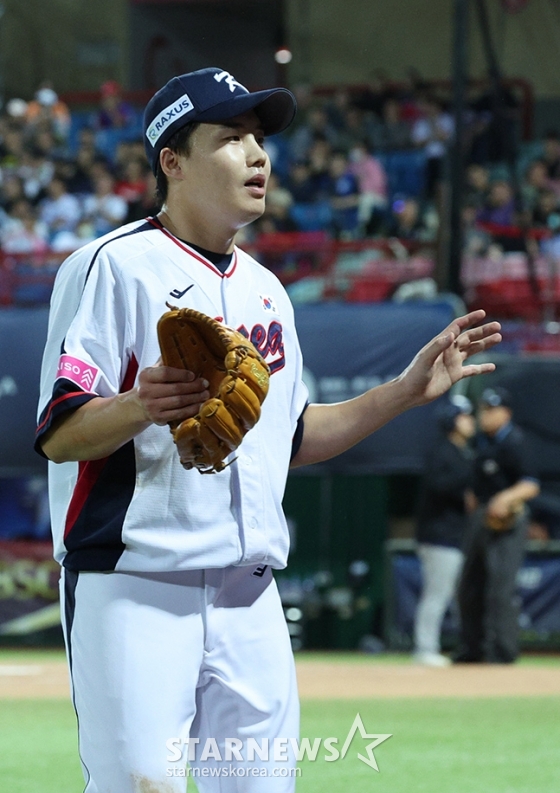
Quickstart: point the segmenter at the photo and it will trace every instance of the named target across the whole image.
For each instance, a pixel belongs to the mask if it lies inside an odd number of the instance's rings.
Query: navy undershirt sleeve
[[[304,414],[310,402],[307,402],[298,420],[295,432],[293,438],[292,443],[292,447],[290,459],[292,461],[297,454],[301,445],[303,439],[304,427]]]

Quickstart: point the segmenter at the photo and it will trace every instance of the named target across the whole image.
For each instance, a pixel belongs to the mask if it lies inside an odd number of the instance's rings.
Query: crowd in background
[[[69,251],[130,221],[144,217],[155,211],[154,199],[155,181],[146,162],[141,136],[116,140],[113,151],[101,151],[98,146],[99,135],[107,130],[136,130],[139,113],[122,99],[120,86],[112,80],[102,85],[99,108],[88,115],[87,123],[74,134],[74,142],[70,143],[73,120],[69,109],[50,86],[40,86],[32,102],[15,99],[8,101],[0,119],[0,242],[4,253],[40,253],[48,250]]]
[[[395,237],[408,241],[435,242],[438,233],[441,185],[448,150],[453,137],[453,120],[446,99],[416,77],[398,88],[381,78],[360,91],[343,89],[326,96],[318,96],[305,87],[297,87],[299,114],[289,134],[269,139],[266,143],[273,165],[265,215],[246,232],[250,240],[262,234],[319,230],[341,240],[369,237]],[[11,98],[0,116],[0,243],[4,253],[40,253],[48,250],[69,251],[121,225],[154,212],[154,180],[144,155],[139,111],[124,100],[119,84],[110,80],[101,86],[99,107],[77,118],[46,81],[39,87],[32,102]],[[526,244],[514,236],[502,235],[493,226],[537,227],[554,236],[560,227],[560,135],[552,130],[542,144],[542,150],[520,170],[512,165],[519,128],[519,108],[512,93],[506,92],[497,118],[491,90],[481,90],[470,104],[466,117],[467,194],[464,215],[468,250],[484,253],[493,244],[512,251]],[[409,191],[398,191],[391,169],[395,156],[413,152],[420,158],[404,162],[404,167],[419,172]],[[107,131],[113,132],[112,145],[107,147]]]

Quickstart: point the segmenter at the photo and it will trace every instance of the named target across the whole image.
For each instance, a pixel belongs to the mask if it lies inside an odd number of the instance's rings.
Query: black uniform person
[[[522,563],[528,524],[526,502],[538,495],[540,487],[527,462],[523,433],[512,421],[511,395],[504,388],[486,388],[479,401],[478,419],[480,431],[476,439],[474,491],[478,504],[469,526],[464,547],[465,559],[459,589],[459,601],[461,617],[461,644],[455,660],[461,662],[513,663],[518,655],[518,614],[515,594],[516,576]]]
[[[418,551],[422,569],[422,590],[415,616],[414,631],[414,661],[428,666],[441,667],[451,664],[449,658],[440,652],[440,632],[445,613],[455,594],[463,560],[461,547],[468,518],[467,500],[474,498],[472,490],[474,456],[469,444],[476,430],[472,403],[464,396],[454,395],[439,408],[437,415],[441,436],[434,444],[427,459],[422,482],[417,531]]]

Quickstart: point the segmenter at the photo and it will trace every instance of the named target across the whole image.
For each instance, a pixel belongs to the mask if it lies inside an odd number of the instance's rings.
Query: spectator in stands
[[[52,132],[48,129],[43,129],[38,127],[32,139],[35,148],[42,156],[51,160],[64,155],[65,151],[63,146],[60,145]]]
[[[360,200],[360,193],[358,181],[352,170],[346,154],[342,151],[336,151],[331,156],[329,166],[329,188],[328,193],[332,211],[332,221],[334,234],[337,238],[350,239],[357,235],[359,223],[358,207]]]
[[[368,118],[362,111],[354,107],[350,106],[346,111],[344,115],[344,126],[338,131],[337,148],[348,151],[354,146],[369,138],[371,124],[369,123]]]
[[[316,186],[311,174],[311,169],[308,161],[295,161],[290,165],[287,182],[287,187],[296,203],[306,204],[315,201],[317,197],[317,193]]]
[[[255,231],[260,234],[264,233],[291,232],[298,230],[298,226],[292,218],[290,214],[290,210],[293,203],[293,198],[289,190],[281,186],[275,174],[271,173],[268,184],[267,191],[265,211],[261,217],[256,223]]]
[[[115,167],[117,173],[123,172],[128,162],[132,160],[141,161],[147,164],[147,162],[142,142],[140,142],[140,150],[138,147],[138,142],[134,140],[119,140],[111,160]]]
[[[441,103],[435,98],[428,96],[419,103],[423,115],[413,125],[411,137],[415,146],[424,150],[427,159],[426,182],[427,197],[433,198],[436,194],[437,187],[443,178],[443,164],[445,155],[453,133],[453,118],[443,110]]]
[[[306,121],[308,111],[312,106],[314,102],[312,85],[307,82],[301,82],[296,84],[292,87],[292,91],[296,97],[298,109],[298,112],[290,128],[293,131],[303,125]]]
[[[96,132],[93,128],[89,126],[81,127],[78,133],[78,151],[82,148],[87,148],[97,152],[96,139]]]
[[[144,177],[144,190],[142,195],[139,199],[128,204],[127,214],[124,222],[128,223],[158,214],[160,207],[156,199],[156,179],[149,167]]]
[[[378,229],[388,204],[387,195],[387,175],[384,168],[379,159],[370,154],[365,141],[360,141],[350,150],[350,169],[358,181],[360,197],[359,198],[358,217],[360,228],[364,233],[375,233]]]
[[[290,156],[292,160],[304,160],[310,158],[310,153],[314,143],[318,139],[326,141],[332,146],[335,146],[337,142],[337,131],[329,121],[325,108],[321,105],[314,105],[308,110],[305,123],[301,126],[292,134],[288,137]]]
[[[380,119],[373,118],[368,127],[368,140],[373,151],[389,151],[409,148],[412,144],[410,124],[403,119],[401,113],[401,104],[394,98],[387,98],[383,105],[382,114]]]
[[[383,69],[377,69],[372,72],[367,86],[364,91],[354,97],[353,104],[366,112],[371,112],[378,118],[382,117],[385,104],[388,101],[395,98],[395,91],[391,84],[388,74]]]
[[[55,163],[40,150],[34,147],[26,147],[23,152],[21,163],[17,171],[18,175],[22,180],[24,187],[24,193],[29,200],[36,203],[45,196],[46,187],[53,177],[55,170]]]
[[[121,129],[133,126],[135,122],[135,115],[133,109],[122,97],[122,89],[119,83],[113,79],[102,83],[100,90],[100,104],[99,109],[94,119],[94,126],[96,130],[113,129]]]
[[[24,135],[22,129],[13,125],[9,125],[5,130],[2,141],[0,145],[0,167],[3,173],[7,171],[16,169],[21,163],[24,147]]]
[[[516,218],[516,213],[514,197],[512,185],[506,179],[498,179],[491,184],[487,200],[484,206],[478,213],[477,218],[478,222],[493,224],[504,226],[511,226],[515,224]]]
[[[50,244],[59,250],[64,248],[63,241],[71,239],[75,233],[82,214],[79,200],[67,191],[67,186],[63,179],[55,176],[46,188],[47,196],[39,205],[39,217],[48,227]]]
[[[81,228],[81,234],[85,237],[97,238],[122,225],[127,214],[128,209],[126,201],[114,192],[115,180],[111,173],[106,169],[97,174],[94,178],[94,193],[85,197],[83,204],[83,224]]]
[[[0,205],[6,213],[10,213],[12,207],[15,202],[21,199],[25,199],[24,185],[21,179],[13,173],[9,173],[8,175],[4,175],[2,181],[0,189]]]
[[[549,130],[546,134],[543,143],[543,160],[546,166],[548,178],[555,181],[560,180],[560,134],[555,130]]]
[[[348,111],[352,106],[350,94],[346,88],[338,88],[333,95],[324,105],[325,110],[327,114],[328,120],[334,129],[338,132],[344,131],[347,126],[347,115]]]
[[[517,129],[519,121],[519,103],[511,89],[502,82],[498,82],[488,79],[480,95],[470,102],[470,109],[474,116],[473,133],[469,158],[470,162],[487,163],[507,162],[512,163],[515,157],[517,142]]]
[[[462,210],[463,238],[463,252],[468,256],[475,257],[487,255],[488,249],[492,242],[492,237],[476,224],[476,220],[479,207],[476,202],[470,204],[468,200]]]
[[[477,214],[477,223],[486,226],[486,230],[491,234],[493,243],[503,252],[520,252],[527,253],[527,244],[522,226],[526,224],[528,219],[517,208],[512,185],[507,179],[498,179],[492,183],[486,204]],[[502,231],[501,227],[506,227]]]
[[[538,228],[545,228],[556,234],[560,232],[560,215],[558,199],[557,195],[551,190],[543,190],[539,195],[536,203],[531,214],[531,225]]]
[[[408,66],[405,72],[405,79],[404,86],[400,88],[396,96],[401,107],[401,113],[403,120],[412,125],[419,119],[423,117],[425,111],[423,105],[426,99],[430,99],[430,86],[417,68],[413,66]]]
[[[114,191],[116,195],[121,196],[128,204],[140,200],[145,192],[146,186],[145,178],[149,167],[145,157],[141,159],[135,157],[125,161],[121,168],[121,177],[117,180]]]
[[[5,108],[5,115],[0,115],[0,134],[3,134],[7,122],[16,126],[24,127],[26,123],[25,119],[27,111],[28,103],[24,100],[20,98],[14,97],[7,102]]]
[[[95,158],[95,151],[87,147],[82,147],[78,151],[73,159],[69,159],[62,167],[62,173],[67,183],[69,192],[77,196],[89,194],[93,191],[93,183],[91,177],[91,168]],[[58,162],[63,163],[63,159]]]
[[[69,182],[69,191],[78,195],[83,195],[92,193],[94,189],[93,182],[94,175],[98,169],[102,170],[107,168],[108,164],[106,158],[97,151],[94,145],[91,144],[88,138],[84,138],[81,143],[75,156],[75,167],[74,172]]]
[[[418,553],[422,570],[422,589],[415,616],[414,631],[414,659],[425,666],[442,667],[450,665],[450,659],[440,653],[440,636],[444,615],[454,597],[463,561],[461,548],[468,521],[468,511],[474,509],[474,494],[472,490],[474,475],[474,455],[469,443],[477,431],[471,402],[463,395],[455,395],[444,401],[436,411],[440,432],[429,452],[423,475],[417,525]]]
[[[5,253],[18,254],[42,254],[48,250],[49,231],[45,223],[37,219],[35,210],[28,200],[21,198],[14,202],[3,227],[0,238],[1,246]]]
[[[327,139],[322,136],[317,136],[313,142],[309,152],[310,177],[315,191],[315,200],[322,200],[327,197],[330,189],[330,178],[329,171],[332,152],[332,148]]]
[[[396,198],[392,206],[392,216],[387,231],[388,236],[400,239],[414,241],[431,241],[432,235],[425,223],[421,213],[419,201],[413,197]]]
[[[526,170],[523,182],[521,186],[521,193],[523,210],[531,214],[535,209],[541,194],[546,191],[550,190],[553,183],[548,176],[546,163],[542,160],[535,160],[529,164]]]
[[[138,158],[142,159],[145,158],[145,153],[144,144],[141,138],[136,138],[128,141],[128,151],[127,156],[130,158]]]
[[[36,92],[33,100],[28,104],[26,112],[26,120],[30,130],[37,128],[47,129],[53,133],[59,142],[66,141],[70,129],[71,117],[68,106],[60,100],[49,81],[44,81]]]
[[[479,209],[483,208],[487,200],[490,181],[490,177],[488,169],[479,164],[474,163],[467,166],[465,177],[465,197],[466,203]]]

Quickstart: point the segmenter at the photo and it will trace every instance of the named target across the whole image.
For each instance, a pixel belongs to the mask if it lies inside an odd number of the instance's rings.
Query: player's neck
[[[206,250],[224,254],[231,253],[234,248],[235,231],[231,229],[221,229],[216,220],[208,221],[199,217],[193,218],[179,208],[170,207],[166,203],[158,215],[161,224],[176,237],[188,243],[192,243]]]

